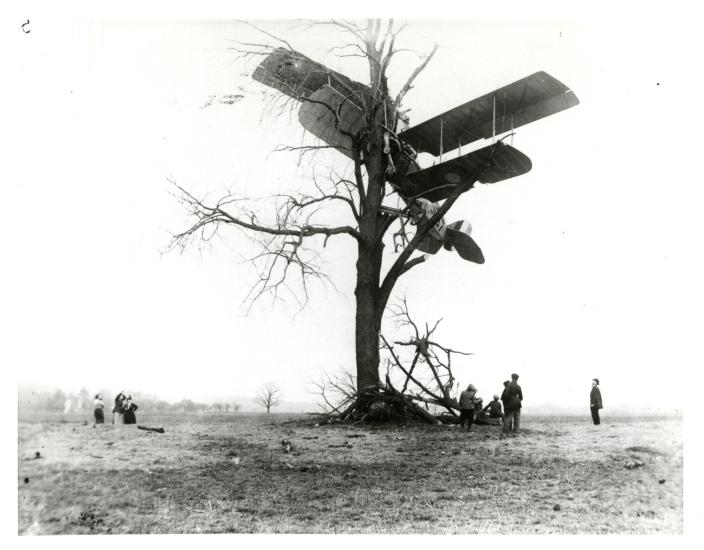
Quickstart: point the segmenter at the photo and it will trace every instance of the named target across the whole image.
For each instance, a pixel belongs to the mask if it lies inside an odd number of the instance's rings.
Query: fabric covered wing
[[[401,195],[407,199],[421,197],[434,202],[446,199],[457,187],[478,181],[482,183],[494,183],[526,173],[532,168],[532,163],[528,157],[516,149],[501,142],[497,143],[420,171],[405,175],[396,187]]]
[[[354,99],[368,91],[368,87],[330,69],[323,65],[312,60],[301,53],[283,48],[277,48],[260,62],[252,75],[253,79],[296,99],[309,97],[324,85],[331,85],[337,90]]]
[[[361,130],[365,123],[364,112],[357,106],[340,93],[328,85],[324,85],[318,90],[311,94],[308,100],[303,101],[298,114],[299,121],[306,130],[320,139],[349,157],[353,159],[352,140],[347,134],[355,135]],[[339,123],[338,125],[335,113],[339,113]]]
[[[544,72],[538,72],[464,104],[400,133],[399,138],[421,152],[427,152],[437,156],[441,153],[440,143],[442,133],[442,151],[446,152],[475,141],[492,137],[494,133],[494,114],[495,116],[495,134],[498,135],[579,104],[579,100],[573,92],[558,80]]]

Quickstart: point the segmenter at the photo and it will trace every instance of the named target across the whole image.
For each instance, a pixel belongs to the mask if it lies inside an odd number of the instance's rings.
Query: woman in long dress
[[[123,406],[124,412],[124,424],[136,424],[136,418],[135,411],[139,408],[136,404],[132,402],[131,396],[127,396]]]
[[[96,394],[94,401],[94,412],[95,424],[104,424],[104,403],[101,394]]]
[[[113,424],[124,424],[124,406],[123,406],[126,395],[122,391],[115,396],[113,411]]]

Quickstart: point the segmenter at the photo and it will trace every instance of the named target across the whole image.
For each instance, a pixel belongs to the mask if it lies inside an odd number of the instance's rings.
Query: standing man
[[[601,395],[599,387],[599,379],[595,378],[592,381],[592,386],[590,394],[590,408],[593,421],[594,425],[599,425],[600,423],[599,409],[603,409]]]
[[[503,404],[503,409],[504,413],[506,412],[509,400],[509,394],[508,387],[510,383],[511,382],[507,380],[503,382],[504,387],[503,391],[501,395],[501,400]],[[505,413],[502,417],[504,423],[505,425]]]
[[[520,416],[523,396],[521,387],[517,382],[519,375],[515,373],[511,375],[512,380],[509,384],[506,391],[508,392],[508,401],[504,408],[505,412],[504,425],[503,429],[504,433],[508,433],[512,430],[515,434],[519,431],[520,423]]]
[[[465,419],[468,423],[467,431],[470,431],[474,420],[475,398],[478,389],[470,383],[466,390],[461,393],[459,401],[460,409],[460,430],[464,428]]]

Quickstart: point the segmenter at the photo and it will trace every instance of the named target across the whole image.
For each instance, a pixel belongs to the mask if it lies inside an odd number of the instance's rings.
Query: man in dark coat
[[[507,380],[503,382],[504,388],[501,395],[501,400],[503,407],[504,414],[502,417],[502,421],[505,425],[505,413],[509,400],[509,394],[508,387],[511,382]]]
[[[503,429],[504,433],[514,432],[518,432],[520,425],[520,416],[523,396],[521,387],[517,382],[519,376],[515,373],[511,375],[512,380],[504,391],[508,393],[508,400],[505,404],[504,409],[504,424]]]
[[[599,409],[603,409],[601,395],[599,387],[599,380],[596,378],[592,380],[592,386],[590,394],[590,408],[593,421],[594,425],[599,425],[600,423]]]
[[[464,428],[465,420],[468,424],[467,431],[470,431],[474,421],[475,405],[475,397],[478,389],[470,383],[466,390],[462,391],[459,399],[460,411],[460,429]]]

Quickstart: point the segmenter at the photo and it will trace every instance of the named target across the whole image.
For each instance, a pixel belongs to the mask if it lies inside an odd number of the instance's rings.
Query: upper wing
[[[327,84],[353,100],[358,95],[368,91],[368,87],[330,69],[323,65],[312,60],[301,53],[283,48],[277,48],[260,62],[252,75],[253,79],[266,85],[272,87],[293,98],[308,97],[323,86]]]
[[[298,113],[299,122],[308,131],[329,145],[336,148],[348,157],[353,158],[353,144],[350,135],[355,135],[360,131],[366,122],[364,112],[354,103],[349,100],[338,91],[326,84],[313,93],[303,101]]]
[[[495,144],[416,172],[408,174],[398,180],[397,187],[400,195],[407,199],[421,197],[433,202],[446,199],[457,186],[476,181],[483,183],[493,183],[514,177],[526,173],[532,169],[532,163],[528,157],[516,149],[499,141]]]
[[[576,105],[580,102],[574,93],[558,80],[544,72],[538,72],[464,104],[400,133],[398,137],[420,152],[427,152],[437,156],[443,151],[450,151],[471,142],[503,133]],[[442,150],[440,147],[442,134]]]

